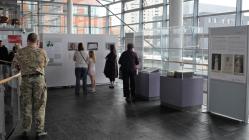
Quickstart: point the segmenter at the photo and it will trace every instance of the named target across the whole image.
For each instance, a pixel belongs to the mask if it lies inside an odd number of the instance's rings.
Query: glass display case
[[[201,46],[203,40],[199,38],[198,34],[202,32],[200,28],[194,27],[173,27],[169,28],[165,28],[149,30],[144,30],[142,35],[144,39],[142,45],[143,49],[136,50],[136,45],[135,48],[136,51],[143,51],[142,54],[143,57],[142,62],[143,68],[153,67],[160,68],[162,74],[172,75],[176,72],[191,72],[196,75],[207,75],[208,57],[208,49]],[[136,36],[141,35],[141,33],[135,33],[135,43],[141,40],[136,40]],[[137,52],[140,53],[142,52]]]

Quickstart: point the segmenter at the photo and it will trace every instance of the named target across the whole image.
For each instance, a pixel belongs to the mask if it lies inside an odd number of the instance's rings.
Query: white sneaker
[[[95,94],[96,94],[96,89],[92,89],[91,92]]]

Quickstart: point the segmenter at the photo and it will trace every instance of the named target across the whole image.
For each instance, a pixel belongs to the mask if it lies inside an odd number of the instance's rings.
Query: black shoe
[[[37,132],[36,135],[38,137],[42,137],[47,136],[47,132],[45,131],[40,131],[42,132]]]
[[[126,101],[127,103],[131,103],[131,99],[128,97],[126,97]]]

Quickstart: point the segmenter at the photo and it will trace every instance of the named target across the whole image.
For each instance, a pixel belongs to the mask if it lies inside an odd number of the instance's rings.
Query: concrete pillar
[[[170,27],[175,26],[182,26],[183,24],[183,0],[170,0],[169,11],[169,25]]]
[[[73,4],[72,0],[67,0],[67,32],[68,34],[72,34],[73,28]]]
[[[181,70],[183,66],[179,63],[177,62],[181,62],[183,61],[182,57],[183,33],[183,0],[170,0],[169,11],[169,51],[168,55],[169,59],[169,69],[170,71]]]

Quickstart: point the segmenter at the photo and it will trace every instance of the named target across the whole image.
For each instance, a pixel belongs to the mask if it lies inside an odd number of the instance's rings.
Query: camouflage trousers
[[[36,75],[38,76],[26,77],[22,77],[21,88],[21,110],[22,122],[22,126],[24,131],[29,131],[31,130],[32,122],[32,117],[34,114],[35,125],[37,133],[38,132],[40,132],[44,130],[45,118],[45,112],[47,97],[47,90],[44,76],[42,75]]]

